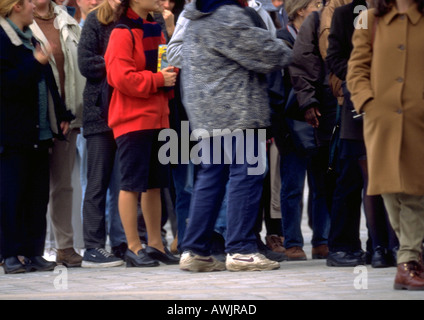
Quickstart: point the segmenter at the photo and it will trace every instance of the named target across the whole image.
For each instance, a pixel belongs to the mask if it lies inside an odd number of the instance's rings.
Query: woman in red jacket
[[[128,249],[125,256],[128,266],[158,266],[158,260],[168,264],[175,264],[179,262],[163,244],[161,234],[161,207],[160,188],[168,185],[168,168],[160,163],[158,159],[159,142],[158,135],[160,130],[169,127],[168,91],[164,88],[175,85],[176,75],[172,66],[157,72],[157,57],[158,45],[166,43],[159,25],[153,21],[149,12],[159,9],[159,0],[123,0],[118,11],[119,20],[111,35],[105,57],[108,82],[114,89],[110,104],[108,124],[112,128],[117,144],[120,164],[121,180],[119,199],[119,210],[128,243]],[[138,196],[141,192],[142,210],[148,234],[148,245],[144,251],[138,235],[137,224],[137,210]]]

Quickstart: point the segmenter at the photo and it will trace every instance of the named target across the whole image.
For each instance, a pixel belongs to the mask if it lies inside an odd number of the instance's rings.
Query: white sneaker
[[[196,255],[189,251],[185,251],[181,256],[179,264],[181,270],[187,271],[198,272],[204,272],[221,271],[225,270],[225,263],[222,262],[211,256],[204,256]]]
[[[265,256],[259,253],[249,254],[241,254],[236,253],[232,254],[227,254],[226,262],[226,266],[227,270],[232,271],[253,271],[272,270],[280,268],[280,264],[278,262],[267,259]]]

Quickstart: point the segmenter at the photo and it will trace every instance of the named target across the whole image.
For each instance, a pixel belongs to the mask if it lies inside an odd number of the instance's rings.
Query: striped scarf
[[[162,38],[162,31],[161,27],[158,23],[154,22],[153,18],[149,15],[145,21],[140,17],[130,8],[128,8],[127,17],[131,20],[132,24],[130,27],[137,27],[143,29],[143,39],[142,39],[145,57],[146,59],[146,65],[145,69],[157,73],[158,49],[159,44],[164,44]]]

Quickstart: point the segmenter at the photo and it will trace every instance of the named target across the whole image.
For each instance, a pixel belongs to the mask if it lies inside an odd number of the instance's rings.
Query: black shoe
[[[29,262],[29,263],[24,265],[29,272],[38,271],[52,271],[57,266],[57,262],[48,261],[41,256],[36,256],[28,258]]]
[[[168,247],[164,247],[165,253],[163,253],[155,248],[146,245],[145,252],[148,256],[154,260],[157,260],[166,264],[169,265],[175,264],[179,264],[179,258],[173,255],[167,248]]]
[[[366,265],[366,252],[361,249],[358,250],[349,252],[349,254],[356,258],[358,258],[359,262],[359,265]]]
[[[363,256],[364,255],[360,255],[357,253],[351,253],[340,251],[336,252],[329,252],[329,254],[326,262],[327,266],[340,267],[354,267],[358,265],[363,265],[365,264],[365,260]]]
[[[384,248],[379,246],[375,248],[373,253],[372,258],[371,264],[373,268],[385,268],[390,266],[390,263],[388,262],[387,255],[387,250]]]
[[[10,274],[23,273],[27,271],[25,267],[16,256],[12,256],[5,259],[4,258],[4,262],[3,267],[6,274]]]
[[[124,260],[126,251],[128,248],[127,244],[126,243],[122,243],[119,245],[111,248],[112,254],[116,257],[122,260]]]
[[[154,267],[159,266],[159,262],[150,258],[145,252],[143,249],[138,251],[137,255],[129,249],[128,249],[125,254],[125,259],[127,268],[128,267]]]
[[[278,262],[287,261],[289,260],[288,256],[284,253],[279,252],[275,252],[268,248],[262,241],[258,241],[257,243],[258,247],[258,252],[265,256],[267,259]]]

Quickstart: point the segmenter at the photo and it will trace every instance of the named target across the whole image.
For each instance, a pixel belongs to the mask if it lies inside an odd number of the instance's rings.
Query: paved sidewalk
[[[153,268],[133,268],[119,267],[103,269],[89,269],[81,268],[67,269],[59,266],[54,272],[45,272],[5,275],[0,266],[0,300],[7,299],[15,300],[58,299],[98,300],[103,299],[124,300],[165,300],[173,306],[175,301],[191,300],[333,300],[424,300],[424,292],[397,291],[392,288],[396,268],[373,269],[370,265],[354,268],[345,268],[327,267],[324,260],[311,260],[310,230],[304,221],[301,227],[304,233],[305,243],[304,249],[308,257],[307,261],[281,263],[281,269],[262,272],[233,272],[193,273],[181,271],[178,266],[169,266],[163,265]],[[366,229],[362,225],[361,236],[364,245],[366,238]]]
[[[54,272],[45,272],[10,275],[0,274],[0,299],[73,299],[86,300],[109,299],[175,300],[318,300],[424,300],[424,292],[395,291],[392,287],[396,268],[374,269],[369,266],[357,268],[337,268],[325,266],[325,261],[309,260],[301,262],[282,262],[279,270],[260,272],[236,272],[192,273],[180,271],[178,266],[162,266],[154,268],[132,268],[120,267],[104,269],[86,269],[82,268],[68,269],[59,266]]]

